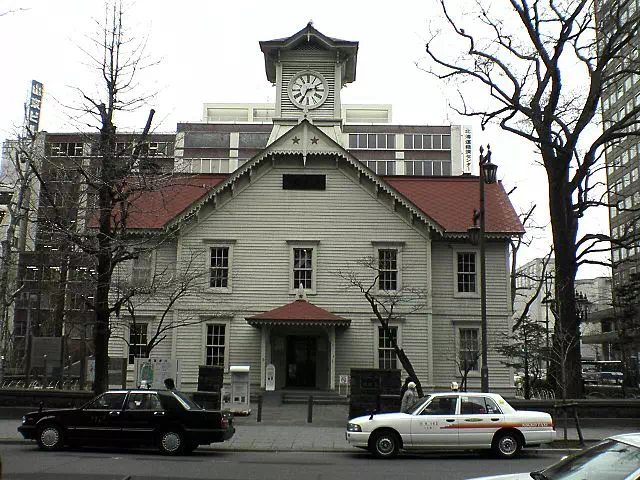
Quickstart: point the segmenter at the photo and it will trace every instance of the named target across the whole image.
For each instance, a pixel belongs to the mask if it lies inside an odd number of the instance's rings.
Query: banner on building
[[[173,378],[176,388],[180,388],[178,373],[178,361],[166,358],[134,358],[134,387],[139,387],[145,384],[148,388],[161,389],[165,389],[164,380],[168,378]]]
[[[26,125],[30,134],[34,134],[38,131],[43,97],[43,84],[35,80],[32,80],[31,88],[28,103],[25,107]]]

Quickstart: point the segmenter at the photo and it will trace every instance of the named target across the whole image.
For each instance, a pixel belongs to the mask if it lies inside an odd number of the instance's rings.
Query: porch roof
[[[340,317],[324,309],[314,305],[303,299],[298,299],[290,303],[257,315],[245,318],[248,324],[255,326],[265,325],[282,326],[338,326],[349,327],[351,320]]]

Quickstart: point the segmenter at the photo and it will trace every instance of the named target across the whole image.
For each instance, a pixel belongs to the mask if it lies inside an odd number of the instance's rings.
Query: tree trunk
[[[99,394],[108,389],[108,355],[110,308],[109,299],[112,271],[112,238],[113,234],[112,213],[113,206],[111,189],[114,181],[115,159],[114,160],[116,128],[108,119],[100,132],[100,151],[102,158],[101,184],[98,190],[99,222],[97,264],[97,281],[95,303],[95,325],[94,336],[95,370],[94,393]]]
[[[561,372],[562,382],[556,381],[556,393],[564,394],[570,398],[582,398],[583,391],[581,379],[581,359],[579,347],[579,322],[576,314],[575,295],[575,278],[577,271],[576,252],[577,220],[574,215],[572,205],[571,194],[568,190],[568,170],[562,171],[557,169],[548,175],[550,180],[549,191],[549,205],[555,251],[555,295],[557,315],[553,349],[554,354],[552,360],[556,365],[556,371]],[[555,158],[555,165],[560,165],[562,169],[568,162],[561,158]]]
[[[409,359],[406,355],[403,349],[400,349],[394,340],[394,347],[396,354],[402,365],[405,370],[412,379],[416,384],[416,387],[419,397],[423,397],[424,393],[421,384]]]

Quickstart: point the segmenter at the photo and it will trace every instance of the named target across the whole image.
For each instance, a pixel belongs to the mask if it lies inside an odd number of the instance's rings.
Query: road
[[[519,458],[511,460],[496,460],[484,454],[436,454],[404,455],[392,460],[375,460],[365,452],[344,453],[262,452],[244,452],[205,450],[198,450],[192,455],[177,457],[164,457],[153,451],[86,448],[52,453],[40,451],[31,444],[15,445],[0,445],[3,480],[78,480],[82,479],[99,480],[140,480],[170,478],[175,479],[268,480],[301,480],[346,479],[387,480],[391,478],[452,480],[469,478],[474,476],[535,470],[559,460],[563,454],[559,452],[543,453],[525,453]]]

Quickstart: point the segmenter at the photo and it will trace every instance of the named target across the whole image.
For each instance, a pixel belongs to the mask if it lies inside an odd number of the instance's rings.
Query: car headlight
[[[27,422],[27,418],[28,417],[24,416],[22,418],[22,424],[26,424]]]
[[[360,425],[352,423],[348,423],[347,427],[347,431],[352,432],[362,432],[362,429]]]
[[[32,417],[24,416],[22,418],[22,424],[27,424],[32,422],[33,420],[33,418]]]

